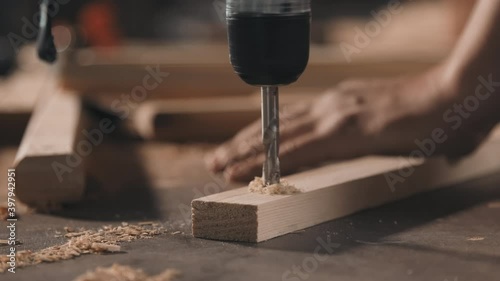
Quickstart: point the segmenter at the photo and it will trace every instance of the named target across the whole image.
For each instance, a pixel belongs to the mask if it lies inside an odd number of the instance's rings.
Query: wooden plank
[[[376,57],[383,60],[392,60],[403,57],[422,58],[440,56],[444,57],[451,51],[458,36],[455,24],[455,19],[465,7],[454,1],[414,1],[406,4],[397,15],[393,14],[390,20],[390,24],[384,24],[381,28],[380,36],[369,36],[369,46],[359,48],[360,52],[351,53],[351,58],[357,61]],[[370,25],[373,20],[380,20],[379,16],[369,17],[338,17],[330,19],[325,24],[325,41],[329,44],[337,45],[344,44],[360,47],[358,41],[360,37],[359,31]],[[473,9],[474,1],[464,0],[472,4],[465,6],[468,12]],[[387,5],[379,8],[386,11]],[[422,21],[422,15],[425,15],[425,21]]]
[[[304,192],[293,195],[265,195],[248,192],[246,187],[204,197],[192,201],[193,236],[210,239],[251,242],[259,242],[351,214],[358,211],[410,196],[417,193],[462,182],[489,174],[500,170],[500,159],[498,155],[500,148],[500,138],[497,130],[497,135],[492,137],[472,155],[452,165],[445,158],[431,158],[427,160],[421,160],[413,166],[403,158],[383,157],[368,157],[330,165],[290,176],[286,179]],[[393,186],[389,185],[386,177],[396,175],[405,179]],[[415,170],[409,174],[412,166]]]
[[[250,95],[238,96],[228,96],[193,98],[178,98],[154,100],[148,100],[129,107],[129,112],[121,124],[121,128],[130,135],[147,140],[154,140],[184,142],[218,142],[226,140],[234,135],[240,130],[260,117],[261,105],[260,91]],[[280,92],[280,110],[283,112],[287,110],[287,106],[299,102],[304,103],[311,102],[314,98],[323,93],[324,89],[312,88],[283,88]],[[117,101],[109,93],[85,99],[88,104],[107,114],[116,115],[120,118],[120,114],[111,110],[113,103]]]
[[[130,117],[131,126],[142,139],[154,139],[158,140],[200,142],[223,141],[233,136],[241,129],[260,118],[261,104],[260,92],[248,96],[177,99],[150,101],[140,104]],[[286,106],[297,102],[310,102],[323,91],[315,89],[303,89],[293,90],[285,89],[280,96],[281,110],[286,110]]]
[[[4,147],[0,146],[0,171],[6,171],[13,168],[12,164],[15,158],[17,150],[17,147],[13,146],[8,146]],[[30,208],[26,205],[18,201],[16,203],[16,214],[18,217],[26,214],[30,212]],[[8,208],[8,193],[6,188],[6,192],[0,192],[0,208]],[[4,173],[0,173],[0,181],[3,185],[7,186],[7,182],[8,173],[6,172]]]
[[[224,140],[230,137],[247,125],[258,119],[260,115],[260,104],[258,100],[246,97],[224,97],[222,98],[209,98],[190,100],[171,100],[149,101],[139,106],[130,119],[132,128],[136,130],[137,134],[144,139],[152,139],[174,141],[188,141],[192,142],[197,141],[219,141]]]
[[[143,85],[143,79],[148,73],[146,67],[158,68],[163,72],[171,74],[155,87],[147,90],[149,99],[249,95],[256,89],[244,83],[234,72],[229,62],[227,45],[223,44],[208,45],[158,45],[126,46],[113,49],[89,49],[77,50],[73,53],[69,54],[61,73],[64,86],[84,95],[91,96],[106,94],[116,94],[118,100],[122,94],[130,94],[135,87]],[[293,87],[317,87],[322,88],[334,86],[339,81],[354,77],[375,77],[388,76],[419,72],[432,66],[442,58],[442,54],[430,54],[424,57],[405,56],[388,58],[381,60],[378,56],[365,57],[348,62],[338,47],[323,47],[312,45],[309,63],[304,73]]]
[[[85,181],[85,169],[81,155],[77,152],[76,148],[86,121],[83,115],[81,100],[76,96],[60,90],[56,90],[53,94],[39,101],[30,120],[15,159],[14,164],[17,174],[17,183],[16,196],[26,204],[39,208],[49,208],[60,203],[73,202],[79,200],[83,194]]]
[[[18,70],[4,80],[0,79],[0,130],[3,134],[0,138],[0,144],[18,144],[21,139],[37,100],[37,99],[53,89],[55,80],[55,72],[50,68],[38,61],[35,50],[31,45],[22,49],[19,55],[20,65]]]

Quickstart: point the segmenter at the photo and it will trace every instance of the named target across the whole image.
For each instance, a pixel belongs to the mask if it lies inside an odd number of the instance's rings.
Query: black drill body
[[[310,28],[311,17],[310,6],[310,0],[227,0],[226,7],[230,61],[236,73],[248,84],[261,87],[261,93],[262,139],[265,156],[263,166],[262,180],[265,186],[280,184],[279,139],[279,86],[286,85],[295,82],[306,68],[309,56]]]
[[[230,59],[236,73],[248,84],[258,86],[275,85],[285,85],[295,82],[306,68],[309,56],[309,44],[311,13],[286,14],[284,15],[278,14],[242,13],[232,15],[227,18]]]

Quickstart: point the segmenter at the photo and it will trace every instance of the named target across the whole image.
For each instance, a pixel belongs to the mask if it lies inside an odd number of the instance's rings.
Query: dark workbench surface
[[[108,266],[116,262],[142,268],[150,274],[155,274],[170,266],[183,272],[182,280],[343,280],[394,280],[451,281],[500,280],[500,175],[486,178],[425,194],[378,208],[369,210],[258,244],[230,243],[196,239],[190,235],[190,215],[188,207],[193,197],[230,188],[217,178],[212,177],[204,169],[202,156],[207,147],[197,145],[143,144],[112,144],[104,144],[95,148],[88,161],[90,182],[86,201],[53,215],[25,214],[18,223],[18,238],[23,244],[18,246],[18,250],[27,249],[35,250],[66,242],[66,238],[54,238],[55,231],[63,231],[64,226],[84,227],[95,229],[103,225],[148,220],[159,220],[168,229],[168,233],[152,239],[122,244],[123,253],[83,256],[72,260],[18,269],[17,274],[0,274],[0,280],[49,280],[53,281],[72,280],[75,276],[98,266]],[[321,244],[318,240],[331,241],[331,250],[319,247],[323,261],[317,262],[314,252]],[[295,266],[301,270],[301,276],[286,271],[293,272]],[[1,247],[0,254],[6,254],[6,247]],[[6,232],[2,225],[1,239]],[[312,272],[306,273],[304,266]]]

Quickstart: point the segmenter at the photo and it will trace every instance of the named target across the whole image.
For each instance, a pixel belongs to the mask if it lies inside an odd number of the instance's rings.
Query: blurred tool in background
[[[87,43],[92,46],[105,46],[103,47],[117,46],[120,42],[120,33],[118,23],[116,7],[113,1],[100,1],[86,4],[82,9],[80,13],[79,18],[81,24],[83,36],[85,37]]]

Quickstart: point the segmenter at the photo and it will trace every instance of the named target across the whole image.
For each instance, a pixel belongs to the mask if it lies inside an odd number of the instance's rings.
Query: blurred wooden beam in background
[[[82,145],[82,131],[87,125],[81,102],[78,96],[64,92],[60,89],[53,88],[53,92],[38,102],[18,150],[14,163],[17,175],[17,181],[16,196],[22,201],[28,205],[42,209],[49,209],[62,203],[74,202],[80,200],[83,195],[85,184],[85,168],[84,164],[85,154],[91,152],[93,147],[89,140],[85,142],[89,145]]]
[[[35,47],[27,46],[21,50],[18,56],[19,69],[3,80],[0,80],[0,145],[13,144],[18,144],[27,125],[34,107],[38,99],[49,92],[54,85],[56,75],[53,69],[39,61],[36,57]]]
[[[249,95],[256,89],[244,83],[234,72],[229,62],[227,46],[221,45],[182,45],[160,46],[156,45],[130,46],[121,47],[114,49],[92,49],[78,50],[73,53],[69,54],[62,73],[62,82],[64,86],[90,97],[103,94],[112,95],[117,98],[124,94],[131,95],[134,88],[143,86],[145,77],[150,74],[146,67],[158,69],[169,74],[161,83],[147,90],[147,99],[184,98],[193,97]],[[339,48],[312,46],[309,64],[303,75],[292,87],[321,88],[333,87],[336,83],[347,78],[358,77],[388,76],[421,71],[433,65],[442,58],[441,54],[428,54],[420,57],[406,56],[401,55],[397,58],[391,58],[379,56],[357,59],[355,55],[349,63]]]

